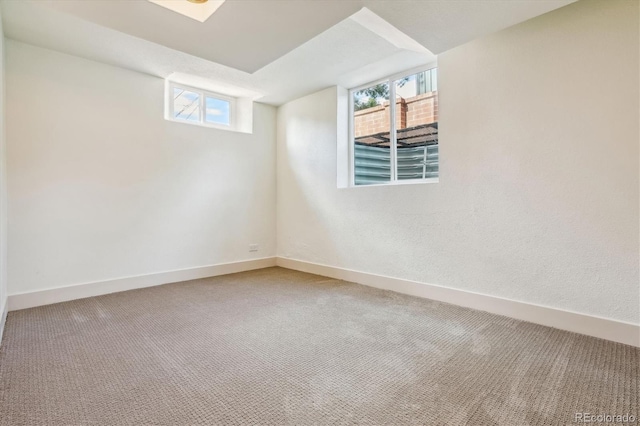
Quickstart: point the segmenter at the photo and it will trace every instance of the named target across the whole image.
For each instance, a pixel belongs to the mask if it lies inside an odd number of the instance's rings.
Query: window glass
[[[354,165],[355,177],[354,181],[356,185],[363,185],[390,182],[391,177],[390,134],[389,83],[385,82],[353,92],[354,118],[353,116],[354,138]]]
[[[174,104],[173,107],[173,112],[174,118],[184,120],[198,122],[200,121],[200,94],[179,88],[174,88],[173,93]]]
[[[209,123],[219,124],[224,125],[230,125],[230,102],[228,101],[211,97],[206,97],[205,108],[206,108],[205,121]]]
[[[396,116],[395,123],[397,176],[397,180],[411,180],[438,177],[438,100],[436,87],[437,81],[436,70],[433,69],[404,77],[395,81],[396,106]]]

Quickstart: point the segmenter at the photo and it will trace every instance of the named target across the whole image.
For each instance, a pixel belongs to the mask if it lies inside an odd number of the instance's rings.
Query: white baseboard
[[[547,326],[635,346],[640,348],[640,325],[548,307],[461,290],[429,284],[335,267],[287,258],[277,257],[277,265],[281,267],[315,274],[406,294],[430,299],[484,311]]]
[[[22,309],[111,293],[246,271],[275,266],[316,274],[378,288],[463,306],[547,326],[640,347],[640,325],[548,307],[477,293],[429,284],[292,259],[279,257],[265,258],[129,277],[105,281],[87,283],[50,289],[10,295],[0,314],[0,340],[4,328],[7,312]]]
[[[3,303],[1,307],[0,308],[0,344],[1,344],[7,316],[8,312],[8,300],[4,301],[0,301],[0,303]]]
[[[221,264],[135,276],[103,281],[86,283],[56,288],[9,295],[8,300],[8,310],[12,311],[61,302],[135,289],[222,275],[276,266],[276,257],[264,258]]]

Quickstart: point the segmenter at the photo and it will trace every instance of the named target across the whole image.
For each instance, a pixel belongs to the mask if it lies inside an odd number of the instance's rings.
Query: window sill
[[[372,187],[376,187],[399,186],[409,185],[430,184],[439,183],[439,178],[429,178],[425,179],[403,180],[392,182],[381,183],[375,184],[361,185],[357,185],[353,184],[347,187],[338,189],[342,189],[363,188]]]

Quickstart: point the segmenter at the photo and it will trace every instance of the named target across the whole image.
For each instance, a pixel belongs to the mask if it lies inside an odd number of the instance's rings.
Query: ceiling
[[[165,78],[173,75],[175,79],[191,80],[208,89],[234,96],[248,96],[263,102],[278,105],[306,94],[336,84],[350,87],[434,61],[435,55],[483,35],[494,32],[568,4],[575,0],[471,0],[227,0],[204,24],[144,0],[1,0],[4,34],[12,39]]]

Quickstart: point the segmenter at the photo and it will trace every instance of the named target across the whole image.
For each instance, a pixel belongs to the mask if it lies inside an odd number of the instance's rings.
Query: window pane
[[[211,123],[226,125],[230,125],[230,102],[228,101],[210,97],[206,97],[206,111],[205,118],[206,122]]]
[[[173,92],[174,100],[174,118],[179,119],[198,122],[200,121],[200,99],[199,94],[175,87]]]
[[[438,177],[438,113],[437,72],[435,68],[427,71],[408,76],[394,82],[396,93],[396,130],[397,152],[397,180],[419,179]]]
[[[363,185],[390,182],[390,123],[389,100],[389,83],[381,83],[353,93],[354,117],[354,159],[355,185]]]

